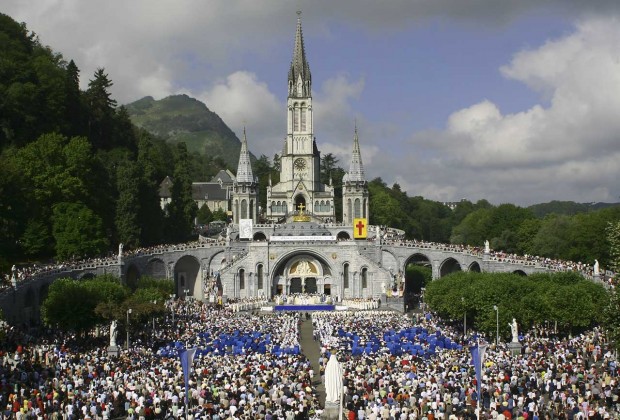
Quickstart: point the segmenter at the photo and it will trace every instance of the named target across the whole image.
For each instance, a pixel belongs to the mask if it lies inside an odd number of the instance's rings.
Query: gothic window
[[[365,198],[363,201],[363,216],[364,218],[368,218],[367,213],[367,201]]]
[[[343,268],[343,286],[345,289],[349,288],[349,265],[350,264],[346,263]]]
[[[243,219],[247,219],[247,202],[245,199],[241,201],[241,209],[240,218]]]
[[[274,213],[278,211],[276,205],[275,201],[272,201],[271,204],[271,209],[272,213]]]
[[[296,103],[293,110],[293,131],[299,131],[299,127],[300,123],[299,118],[299,107]]]
[[[354,204],[354,218],[360,218],[361,216],[360,201],[359,199],[355,199]]]
[[[367,268],[363,268],[361,274],[362,289],[366,289],[368,286],[368,270]]]
[[[318,212],[322,211],[322,209],[318,201],[315,201],[314,208],[314,212]]]
[[[257,288],[260,289],[258,290],[263,289],[263,281],[264,275],[263,266],[264,265],[260,264],[257,269]]]
[[[249,218],[253,219],[254,211],[254,200],[250,200],[249,203]]]
[[[288,209],[287,211],[287,204],[285,201],[283,204],[282,211],[283,213],[287,213]]]
[[[347,201],[347,221],[350,222],[352,221],[352,203],[350,199],[348,200]]]
[[[306,131],[306,111],[305,104],[302,103],[302,105],[300,109],[300,113],[301,131]]]
[[[239,269],[239,289],[245,289],[245,272],[242,268],[240,271]]]

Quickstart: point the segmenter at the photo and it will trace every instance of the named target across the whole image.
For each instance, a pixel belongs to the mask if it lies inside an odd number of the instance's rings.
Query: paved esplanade
[[[325,388],[320,373],[319,359],[321,355],[319,342],[314,340],[313,335],[313,328],[312,321],[303,317],[300,327],[300,339],[299,339],[302,352],[308,359],[311,363],[312,369],[314,370],[315,374],[312,381],[317,393],[317,397],[322,407],[325,407]]]

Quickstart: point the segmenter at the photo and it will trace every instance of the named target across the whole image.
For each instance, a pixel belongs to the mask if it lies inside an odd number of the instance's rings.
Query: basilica
[[[323,184],[320,179],[321,155],[315,138],[312,93],[312,77],[305,50],[300,16],[298,14],[292,61],[288,72],[287,89],[288,94],[286,111],[287,131],[281,155],[279,183],[267,185],[267,204],[259,224],[258,185],[252,171],[247,137],[244,131],[236,178],[232,188],[232,223],[227,231],[227,241],[230,247],[244,247],[244,256],[233,261],[226,259],[218,270],[225,293],[231,297],[269,296],[300,292],[334,294],[344,297],[378,297],[390,276],[389,271],[382,268],[373,249],[377,229],[368,229],[369,199],[358,136],[356,127],[353,137],[349,170],[343,178],[342,193],[343,202],[342,215],[335,215],[334,196],[335,186]]]

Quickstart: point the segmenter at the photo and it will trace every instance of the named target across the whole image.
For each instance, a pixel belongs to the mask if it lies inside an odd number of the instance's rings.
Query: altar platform
[[[330,304],[287,304],[283,305],[273,305],[273,311],[332,311],[336,309],[336,305]]]

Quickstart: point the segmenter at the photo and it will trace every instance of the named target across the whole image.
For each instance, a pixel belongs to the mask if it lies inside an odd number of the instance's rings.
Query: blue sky
[[[77,62],[84,87],[97,67],[104,67],[115,84],[112,92],[121,104],[149,95],[159,98],[183,92],[202,101],[239,134],[246,124],[250,149],[257,155],[279,153],[285,133],[286,76],[292,53],[297,8],[301,8],[306,50],[313,76],[315,131],[320,151],[335,154],[347,169],[356,119],[367,177],[380,177],[389,185],[397,181],[407,193],[442,201],[486,199],[496,204],[508,202],[524,205],[553,200],[594,201],[619,201],[620,109],[620,1],[528,0],[505,2],[494,0],[338,0],[293,1],[275,0],[144,0],[104,2],[65,0],[7,0],[1,10],[35,31],[44,43]]]

